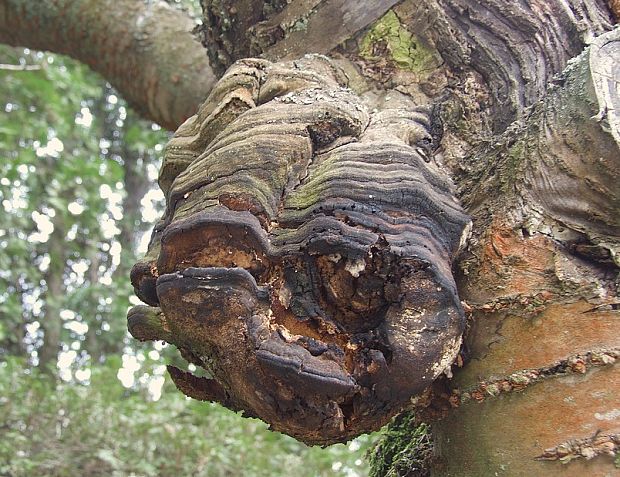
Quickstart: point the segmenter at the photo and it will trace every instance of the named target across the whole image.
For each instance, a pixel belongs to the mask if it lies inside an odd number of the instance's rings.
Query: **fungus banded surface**
[[[180,127],[167,147],[159,181],[168,201],[164,216],[154,230],[147,257],[134,266],[131,278],[138,296],[150,306],[135,307],[128,315],[129,332],[138,340],[164,340],[177,346],[185,360],[208,370],[209,380],[170,366],[170,374],[179,389],[192,398],[215,401],[270,423],[272,428],[314,445],[340,442],[380,427],[451,364],[459,349],[463,327],[463,315],[451,271],[451,261],[461,245],[470,221],[453,197],[450,181],[429,156],[431,140],[428,115],[422,110],[370,110],[363,100],[344,87],[346,76],[325,57],[310,56],[294,62],[273,63],[263,60],[242,60],[231,67],[196,114]]]

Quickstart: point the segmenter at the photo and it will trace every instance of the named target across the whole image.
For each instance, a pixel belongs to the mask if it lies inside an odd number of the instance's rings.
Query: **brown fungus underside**
[[[207,370],[212,379],[197,377],[173,367],[168,369],[179,390],[196,399],[214,401],[270,423],[271,427],[312,445],[341,442],[382,426],[450,365],[459,349],[464,320],[450,266],[471,223],[453,197],[451,181],[428,155],[430,115],[421,108],[373,110],[346,87],[346,76],[324,56],[309,56],[293,62],[279,63],[250,59],[236,62],[218,83],[197,114],[180,127],[168,145],[159,180],[167,200],[165,215],[155,228],[146,258],[135,265],[131,276],[137,295],[150,306],[135,307],[128,315],[129,330],[137,340],[164,340],[177,346],[186,360]]]

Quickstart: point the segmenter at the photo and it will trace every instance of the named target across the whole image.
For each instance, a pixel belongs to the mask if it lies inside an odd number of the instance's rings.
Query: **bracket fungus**
[[[128,317],[129,330],[138,340],[164,340],[175,345],[186,360],[205,369],[210,378],[200,377],[170,366],[168,370],[177,387],[189,397],[217,402],[268,422],[272,428],[312,445],[341,442],[382,426],[451,364],[459,350],[464,323],[463,313],[451,271],[451,262],[467,234],[470,221],[453,196],[450,180],[418,145],[431,143],[429,116],[423,108],[371,110],[364,100],[346,88],[346,75],[327,58],[315,55],[282,64],[248,58],[235,63],[218,83],[197,114],[182,125],[168,144],[159,181],[167,199],[165,214],[154,230],[147,256],[133,267],[131,279],[137,295],[149,305],[132,308]]]

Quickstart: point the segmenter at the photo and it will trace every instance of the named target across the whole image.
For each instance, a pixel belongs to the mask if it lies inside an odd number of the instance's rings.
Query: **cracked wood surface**
[[[611,365],[615,364],[620,356],[620,348],[609,349],[599,346],[597,350],[573,356],[554,362],[550,365],[539,369],[521,369],[509,375],[477,383],[473,386],[465,389],[453,388],[449,399],[451,406],[456,407],[471,401],[482,402],[486,399],[493,398],[505,393],[518,392],[542,380],[557,377],[561,377],[572,373],[585,374],[594,367]],[[457,386],[458,382],[452,381],[451,386]]]
[[[308,56],[285,64],[250,59],[237,62],[220,81],[196,116],[183,125],[168,145],[159,180],[168,200],[163,220],[156,226],[146,260],[136,265],[131,275],[138,295],[156,308],[137,307],[129,315],[129,329],[137,339],[163,339],[176,345],[187,360],[208,370],[213,379],[200,379],[173,368],[170,373],[180,390],[195,398],[213,400],[269,422],[273,428],[309,443],[330,444],[379,428],[449,366],[459,350],[464,317],[451,272],[451,261],[464,242],[470,223],[452,194],[453,188],[446,175],[418,145],[432,144],[428,111],[418,108],[373,110],[343,85],[347,78],[329,59],[319,56]]]

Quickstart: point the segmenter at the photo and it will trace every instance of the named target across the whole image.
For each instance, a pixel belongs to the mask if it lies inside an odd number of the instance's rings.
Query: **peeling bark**
[[[604,434],[597,432],[592,436],[580,439],[574,439],[561,444],[552,448],[546,449],[544,453],[536,459],[543,460],[558,460],[562,462],[567,463],[575,459],[584,458],[588,460],[600,455],[608,455],[613,457],[620,449],[620,434]]]
[[[478,382],[475,386],[465,389],[453,389],[449,400],[452,407],[457,407],[472,400],[482,402],[486,399],[496,397],[506,393],[522,391],[527,387],[545,379],[564,376],[571,373],[584,374],[594,367],[614,364],[620,356],[620,348],[615,349],[592,351],[567,358],[548,366],[538,369],[520,370],[509,375],[489,381]]]
[[[271,63],[265,60],[246,60],[236,63],[221,80],[196,116],[179,129],[168,145],[159,181],[167,197],[167,211],[153,234],[148,260],[135,266],[132,279],[139,297],[161,308],[162,314],[142,308],[130,314],[130,331],[140,339],[164,339],[177,345],[189,360],[207,369],[214,379],[199,379],[175,369],[170,372],[180,390],[195,398],[213,400],[269,422],[272,427],[309,443],[336,443],[380,427],[449,366],[460,348],[463,316],[451,271],[451,262],[468,232],[469,220],[455,200],[449,179],[418,144],[431,143],[429,114],[423,108],[370,110],[366,103],[342,86],[347,77],[325,57],[310,56],[288,63]]]
[[[21,46],[68,55],[86,64],[106,78],[139,113],[168,129],[174,130],[185,120],[195,113],[201,101],[206,97],[216,80],[201,45],[191,34],[195,24],[189,17],[162,2],[146,2],[127,0],[0,0],[0,42],[15,46]]]
[[[538,459],[547,450],[566,440],[580,439],[598,432],[605,435],[617,434],[617,421],[609,411],[618,408],[617,390],[620,385],[620,368],[616,365],[596,368],[585,374],[573,373],[560,378],[543,380],[516,393],[510,393],[486,400],[482,403],[471,401],[448,413],[446,417],[432,424],[436,459],[433,465],[432,476],[456,476],[503,475],[514,476],[529,475],[578,477],[582,476],[603,477],[616,473],[612,456],[605,454],[596,455],[591,460],[575,459],[566,464],[559,461],[545,461]]]

